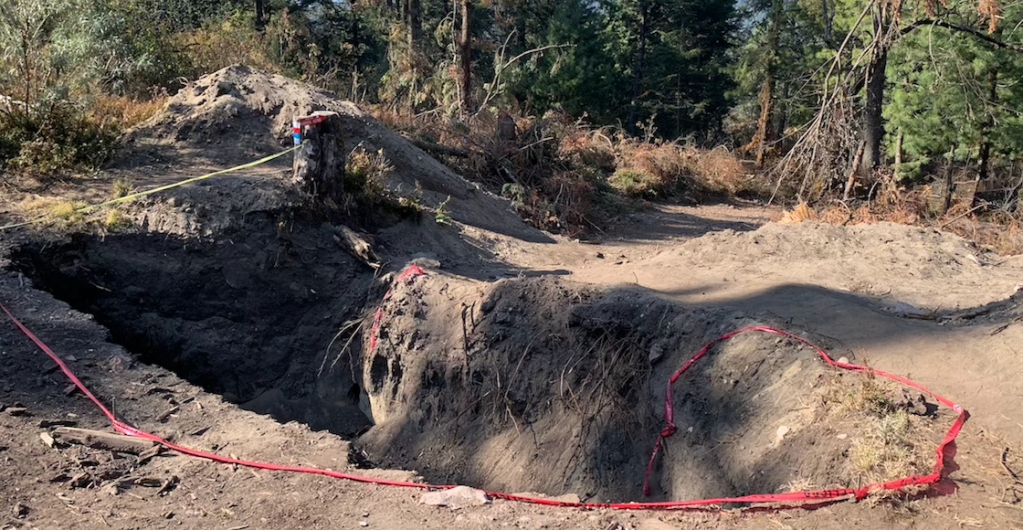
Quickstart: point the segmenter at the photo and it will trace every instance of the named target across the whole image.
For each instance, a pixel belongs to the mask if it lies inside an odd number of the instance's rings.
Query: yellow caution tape
[[[104,208],[131,201],[140,197],[154,194],[192,183],[229,173],[251,168],[261,165],[281,157],[296,150],[302,146],[295,146],[282,152],[242,165],[208,174],[191,178],[175,183],[131,194],[101,203],[73,210],[67,214],[57,215],[51,214],[32,220],[0,227],[0,231],[23,227],[41,223],[56,218],[61,218],[76,214],[92,212]]]

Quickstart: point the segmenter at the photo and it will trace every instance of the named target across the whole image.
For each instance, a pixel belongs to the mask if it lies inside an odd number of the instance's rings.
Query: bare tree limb
[[[519,60],[525,57],[553,49],[574,48],[575,44],[554,44],[532,49],[522,52],[506,62],[502,64],[499,61],[495,66],[495,70],[494,77],[490,84],[487,94],[477,111],[477,114],[486,108],[489,103],[497,94],[501,76],[506,69]],[[501,50],[498,60],[502,59],[508,42],[506,41]]]
[[[913,31],[918,28],[926,26],[933,26],[940,27],[959,32],[968,34],[974,37],[989,43],[997,49],[1005,49],[1019,53],[1023,53],[1023,46],[1002,41],[995,38],[976,29],[951,23],[943,20],[935,19],[923,19],[914,22],[901,30],[901,34],[905,35]]]

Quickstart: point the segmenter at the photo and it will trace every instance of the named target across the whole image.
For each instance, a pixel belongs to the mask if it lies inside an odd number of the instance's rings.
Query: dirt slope
[[[292,119],[318,111],[336,111],[342,118],[346,148],[352,150],[360,146],[370,152],[382,151],[394,168],[387,185],[399,194],[410,195],[421,187],[421,202],[431,209],[449,197],[448,209],[455,220],[491,231],[530,241],[548,241],[540,233],[529,228],[512,210],[507,202],[492,195],[459,176],[397,134],[383,126],[352,103],[298,81],[253,70],[243,66],[232,66],[201,78],[185,87],[169,100],[166,109],[131,133],[127,140],[129,148],[112,175],[136,176],[144,172],[155,172],[160,178],[145,178],[146,186],[200,174],[207,169],[231,167],[273,154],[292,145]],[[218,197],[197,187],[174,192],[171,196],[188,206],[172,208],[177,211],[206,207],[210,204],[226,206],[227,215],[219,216],[216,207],[205,214],[218,220],[211,231],[219,231],[228,221],[252,211],[264,211],[294,204],[295,198],[281,176],[290,169],[291,157],[286,157],[264,169],[246,173],[240,178],[218,179],[207,184],[218,192]],[[250,204],[240,209],[234,201]],[[196,221],[207,226],[211,221]]]

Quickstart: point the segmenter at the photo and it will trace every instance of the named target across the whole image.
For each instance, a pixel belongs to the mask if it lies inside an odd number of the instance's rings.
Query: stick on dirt
[[[54,430],[53,435],[58,442],[82,445],[96,449],[109,450],[139,455],[153,448],[157,445],[152,441],[115,434],[97,431],[65,427],[61,427]]]

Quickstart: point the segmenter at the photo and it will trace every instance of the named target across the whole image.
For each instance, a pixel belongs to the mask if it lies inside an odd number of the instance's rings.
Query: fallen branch
[[[157,444],[148,440],[121,435],[89,430],[65,427],[61,427],[54,430],[53,435],[58,442],[82,445],[95,449],[114,451],[140,455],[154,448]]]
[[[413,139],[412,142],[415,146],[427,152],[436,154],[459,157],[460,158],[468,158],[472,155],[468,150],[420,140]]]
[[[374,252],[371,245],[364,240],[356,233],[342,225],[335,228],[335,241],[341,246],[345,248],[371,268],[377,271],[381,266],[381,260]]]

